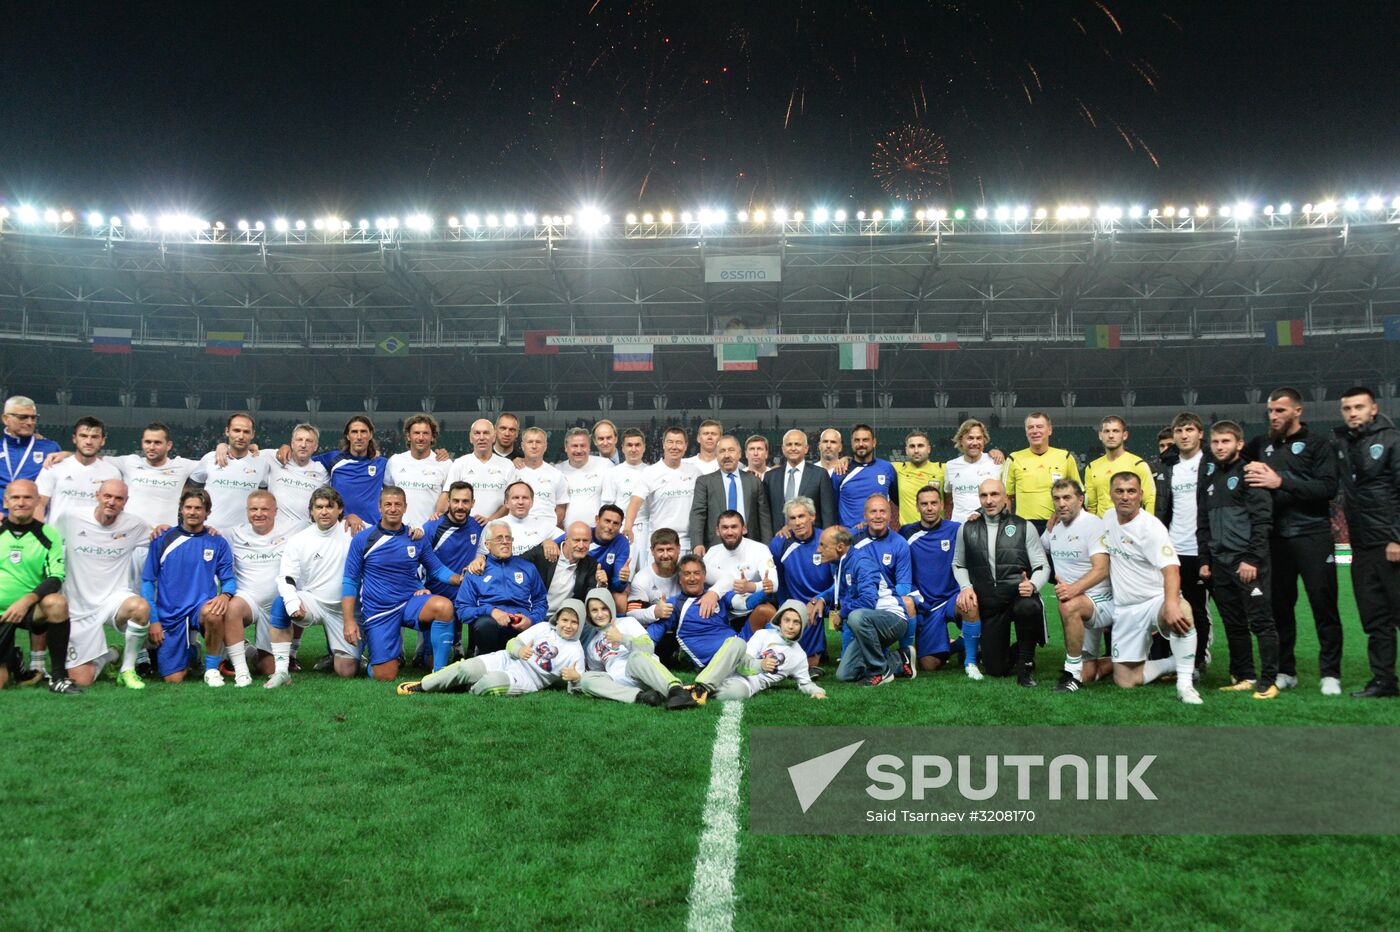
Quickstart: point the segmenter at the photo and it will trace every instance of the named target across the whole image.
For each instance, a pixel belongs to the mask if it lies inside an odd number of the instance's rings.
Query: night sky
[[[1395,117],[1400,68],[1393,14],[1382,3],[1056,1],[1051,0],[720,2],[589,0],[517,2],[64,4],[0,2],[0,200],[87,210],[186,210],[213,218],[510,208],[567,209],[589,199],[612,208],[889,203],[893,193],[941,204],[1094,202],[1276,201],[1400,192],[1400,123]],[[876,145],[892,133],[914,145],[877,157]]]

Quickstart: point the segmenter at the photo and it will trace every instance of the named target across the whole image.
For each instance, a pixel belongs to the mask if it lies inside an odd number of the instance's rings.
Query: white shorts
[[[78,666],[93,662],[102,656],[108,649],[107,630],[109,626],[115,631],[116,617],[123,603],[136,594],[129,591],[117,591],[99,609],[79,617],[75,615],[70,618],[70,629],[67,665]]]
[[[1102,657],[1102,648],[1103,632],[1113,626],[1115,621],[1115,607],[1110,597],[1099,601],[1091,599],[1094,609],[1092,616],[1084,623],[1083,658],[1088,659],[1098,659]]]
[[[343,620],[340,603],[333,603],[322,601],[304,592],[298,592],[297,596],[306,613],[302,619],[290,619],[295,629],[302,629],[318,623],[324,627],[328,648],[334,656],[358,657],[361,651],[345,639]],[[257,649],[265,653],[271,653],[270,625],[265,614],[257,623],[255,641]]]
[[[1112,658],[1114,662],[1138,663],[1147,660],[1153,632],[1159,629],[1159,620],[1164,604],[1164,594],[1146,602],[1129,605],[1115,605],[1113,612]]]

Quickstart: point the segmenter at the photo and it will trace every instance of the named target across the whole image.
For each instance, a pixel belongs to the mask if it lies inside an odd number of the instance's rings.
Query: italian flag
[[[841,370],[877,370],[879,365],[879,344],[871,343],[844,343],[839,346]]]

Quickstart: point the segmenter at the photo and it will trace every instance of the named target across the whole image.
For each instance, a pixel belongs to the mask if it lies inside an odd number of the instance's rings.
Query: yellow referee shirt
[[[1085,507],[1093,514],[1100,517],[1113,508],[1110,492],[1110,480],[1113,475],[1126,471],[1136,473],[1141,481],[1143,493],[1142,509],[1150,514],[1154,513],[1155,495],[1155,484],[1149,465],[1139,457],[1125,451],[1115,460],[1111,461],[1104,455],[1094,460],[1086,466],[1084,481],[1086,497]]]
[[[1015,498],[1015,515],[1030,520],[1048,520],[1054,513],[1051,491],[1052,484],[1061,478],[1080,479],[1077,465],[1072,455],[1066,450],[1050,447],[1043,453],[1037,454],[1028,447],[1010,455],[1004,464],[1003,479],[1008,496]]]
[[[927,485],[941,487],[944,474],[943,464],[929,460],[919,468],[908,462],[896,462],[892,464],[896,472],[899,492],[898,508],[901,525],[920,520],[917,505],[917,492]]]

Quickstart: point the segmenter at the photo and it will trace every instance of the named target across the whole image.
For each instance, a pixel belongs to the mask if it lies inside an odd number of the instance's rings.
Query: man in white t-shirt
[[[1063,625],[1066,660],[1056,692],[1072,692],[1112,671],[1112,661],[1103,656],[1103,634],[1113,624],[1113,599],[1108,581],[1109,559],[1103,540],[1105,528],[1103,521],[1085,508],[1085,492],[1077,480],[1062,478],[1051,485],[1051,496],[1055,511],[1055,520],[1041,536],[1041,542],[1052,563],[1060,617]]]
[[[945,463],[942,487],[951,520],[961,523],[980,507],[979,490],[982,482],[988,479],[1001,479],[1002,468],[986,451],[989,438],[986,427],[979,420],[967,419],[960,425],[953,439],[956,447],[962,451],[962,455]]]
[[[623,460],[618,450],[619,437],[616,425],[610,419],[601,419],[595,423],[592,430],[591,437],[596,453],[592,458],[600,462],[605,468],[619,463]]]
[[[264,688],[278,688],[291,682],[292,660],[302,629],[313,624],[321,624],[324,628],[331,665],[337,675],[350,678],[357,673],[360,649],[345,639],[341,602],[345,562],[353,537],[346,532],[342,521],[344,502],[335,489],[327,485],[313,493],[310,505],[312,524],[293,534],[285,545],[276,576],[279,599],[274,601],[269,617],[268,642],[264,647],[260,636],[258,648],[271,654],[274,670]]]
[[[123,634],[122,664],[117,683],[129,689],[143,689],[145,685],[134,669],[146,640],[150,611],[149,603],[132,589],[133,555],[149,541],[151,525],[124,509],[128,498],[126,485],[116,478],[100,484],[92,511],[69,510],[55,522],[64,540],[67,571],[62,590],[68,602],[71,628],[66,673],[79,687],[91,686],[107,663],[117,660],[117,652],[108,648],[106,631],[109,624]]]
[[[690,553],[689,526],[696,481],[700,475],[695,468],[682,461],[687,442],[684,429],[671,427],[664,432],[662,442],[662,460],[645,468],[634,490],[624,523],[623,532],[637,549],[639,542],[635,535],[635,525],[639,515],[645,507],[647,526],[653,532],[662,528],[670,528],[679,535],[683,552]]]
[[[778,575],[769,545],[748,538],[745,520],[738,511],[726,510],[718,515],[715,531],[720,543],[706,550],[703,557],[706,570],[706,586],[718,594],[733,591],[746,595],[759,592],[770,598],[777,589]],[[729,612],[730,625],[745,637],[764,628],[776,613],[776,606],[768,602],[759,602],[757,597],[750,597],[743,610]]]
[[[99,486],[108,479],[120,479],[120,473],[115,465],[100,458],[99,454],[106,441],[105,424],[94,417],[82,417],[76,423],[73,434],[74,454],[61,460],[55,455],[55,464],[41,469],[36,482],[40,498],[35,518],[55,525],[68,512],[91,513],[97,503],[96,493]]]
[[[1115,510],[1104,517],[1104,544],[1110,558],[1110,579],[1114,602],[1112,648],[1114,681],[1122,688],[1147,684],[1167,673],[1176,672],[1178,696],[1183,703],[1197,705],[1203,702],[1192,682],[1198,635],[1193,627],[1191,606],[1181,598],[1180,565],[1166,527],[1156,517],[1143,511],[1141,477],[1130,471],[1111,476],[1110,491]],[[1172,657],[1156,660],[1147,659],[1154,630],[1168,638]]]
[[[569,501],[568,485],[562,473],[554,466],[545,462],[543,458],[548,446],[548,433],[539,427],[530,427],[521,434],[522,461],[515,467],[517,480],[527,482],[534,493],[532,513],[538,517],[550,520],[557,526],[561,524]]]
[[[707,475],[720,469],[717,454],[717,445],[723,433],[722,423],[717,420],[707,419],[701,422],[697,430],[696,439],[698,451],[695,456],[685,458],[684,462],[696,470],[698,475]]]
[[[274,672],[268,624],[273,602],[278,596],[278,573],[288,537],[300,528],[279,522],[277,502],[270,492],[258,489],[247,497],[245,509],[247,521],[227,530],[225,535],[233,553],[237,593],[228,604],[228,619],[241,619],[243,627],[256,626],[255,637],[262,646],[258,663],[260,672],[267,674]],[[252,683],[246,667],[246,642],[239,640],[228,645],[229,658],[235,669],[235,686],[243,687]],[[245,665],[239,668],[240,656]]]
[[[227,455],[221,458],[220,451],[212,451],[203,456],[189,478],[191,482],[203,486],[211,498],[212,509],[205,524],[221,531],[238,525],[245,519],[248,494],[264,486],[270,471],[268,460],[251,452],[255,426],[251,415],[239,412],[231,415],[226,423]],[[218,463],[220,458],[227,460],[223,466]]]
[[[404,420],[404,432],[407,449],[390,457],[387,462],[385,483],[405,490],[406,506],[403,523],[410,528],[420,528],[435,515],[439,496],[455,463],[437,459],[434,448],[439,432],[439,425],[429,414],[418,414]]]
[[[179,497],[189,477],[198,465],[198,461],[170,455],[173,444],[168,427],[164,423],[154,422],[144,428],[141,438],[141,453],[107,458],[118,470],[127,486],[129,497],[125,510],[140,517],[153,527],[175,524],[179,519]],[[138,556],[138,573],[142,562]]]
[[[313,458],[319,445],[319,430],[312,425],[303,422],[293,429],[289,445],[289,453],[286,464],[279,462],[276,450],[262,450],[258,455],[268,463],[267,489],[273,494],[278,506],[278,520],[286,524],[291,531],[308,525],[310,496],[317,489],[328,483],[328,472],[324,465]]]
[[[680,555],[679,535],[672,529],[660,529],[650,534],[650,560],[631,578],[626,613],[645,625],[668,619],[672,613],[673,606],[666,601],[679,592],[679,579],[676,566]]]
[[[1196,669],[1202,672],[1209,661],[1212,627],[1208,604],[1211,585],[1201,577],[1197,537],[1197,490],[1206,459],[1202,452],[1205,438],[1203,421],[1196,414],[1184,411],[1173,419],[1172,430],[1175,453],[1170,451],[1161,458],[1167,473],[1170,494],[1157,503],[1157,515],[1166,524],[1180,563],[1182,595],[1191,607],[1198,640]]]
[[[644,434],[640,429],[630,428],[623,432],[621,446],[623,461],[608,469],[605,474],[599,506],[611,504],[621,509],[625,516],[635,489],[639,486],[646,466],[643,462],[646,447]],[[650,539],[644,508],[633,524],[633,535],[644,542]],[[640,568],[645,562],[645,548],[634,545],[631,549],[634,568]]]
[[[510,528],[512,535],[512,556],[518,556],[546,540],[552,541],[564,533],[550,518],[538,514],[534,508],[534,493],[529,483],[519,478],[506,488],[507,514],[501,520]],[[486,541],[484,536],[478,552],[486,553]]]
[[[613,467],[602,459],[589,456],[590,438],[587,430],[578,427],[567,430],[564,446],[567,459],[555,467],[564,477],[567,487],[568,503],[563,516],[563,527],[567,528],[577,521],[592,527],[597,513],[602,504],[602,490],[606,474]]]
[[[449,488],[454,481],[465,481],[472,485],[474,496],[473,516],[483,527],[490,521],[505,515],[505,488],[518,478],[512,462],[492,449],[496,438],[495,428],[490,420],[483,418],[472,423],[469,433],[472,450],[452,463],[435,507],[435,514],[445,513],[448,506]]]

